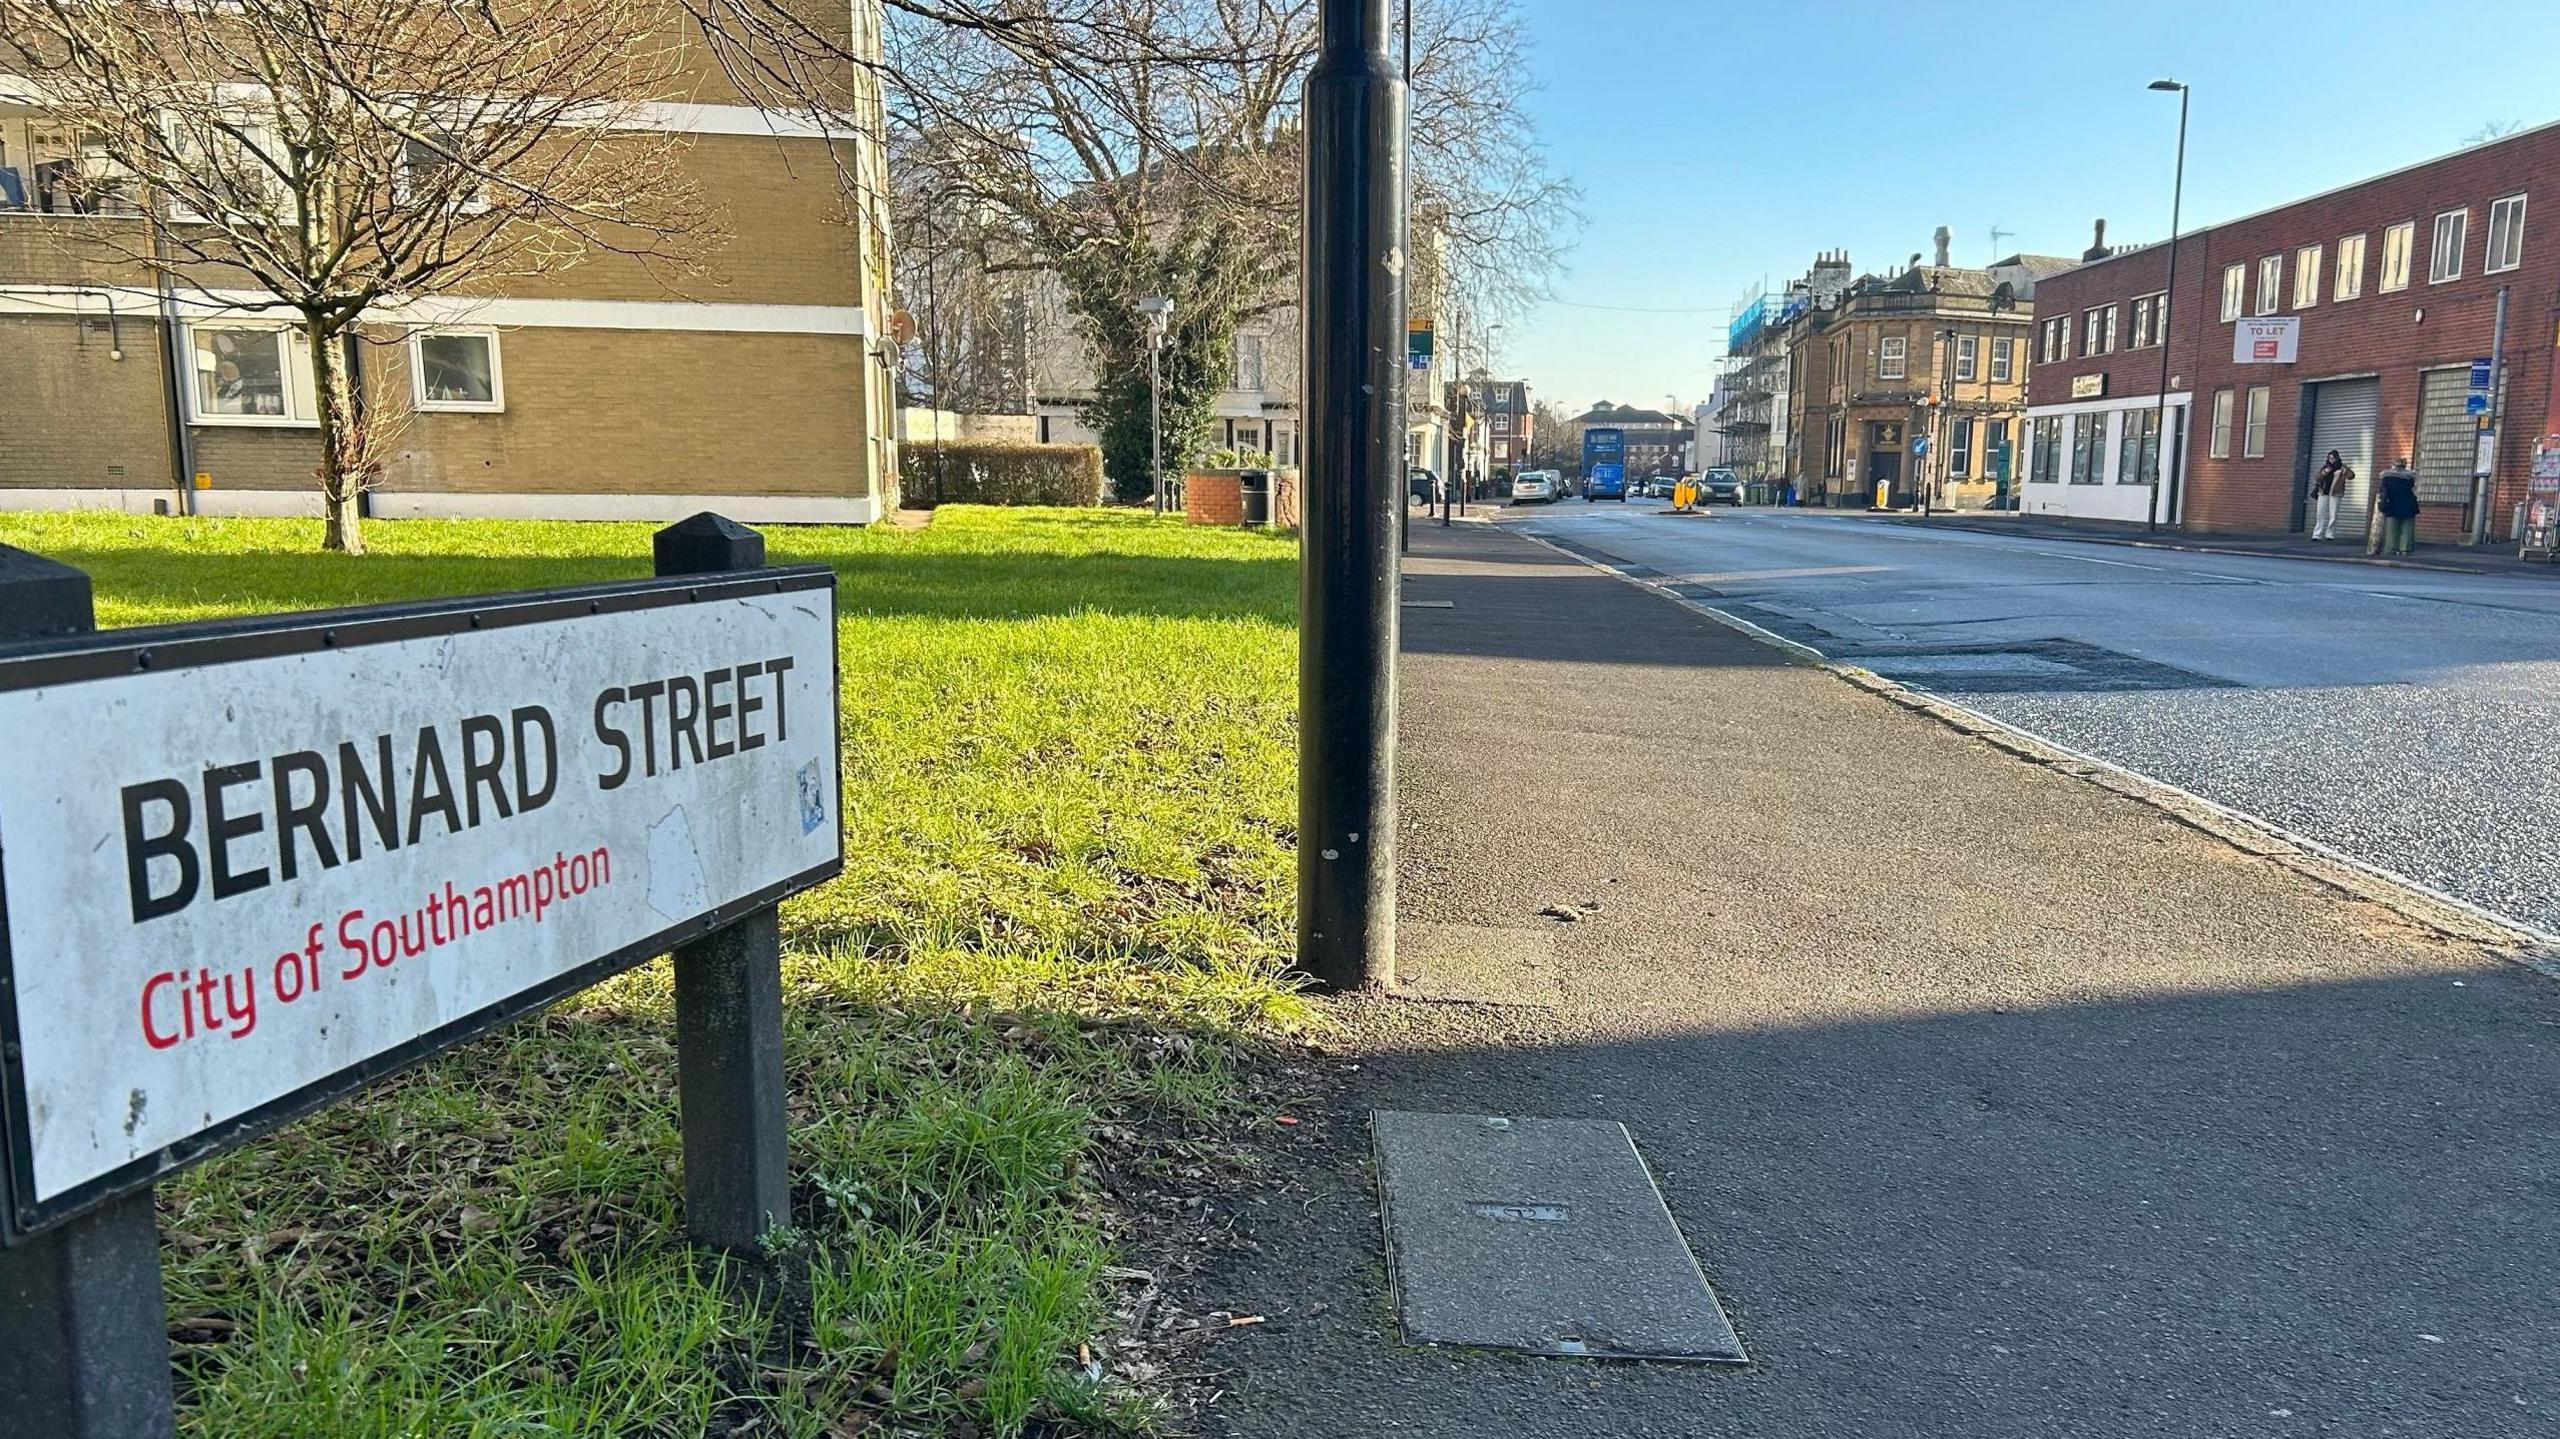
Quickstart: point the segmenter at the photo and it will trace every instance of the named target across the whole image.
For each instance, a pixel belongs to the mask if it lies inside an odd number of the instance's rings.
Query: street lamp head
[[[1168,297],[1152,296],[1138,300],[1135,307],[1138,312],[1150,316],[1170,316],[1174,308],[1173,303]]]
[[[2151,91],[2163,92],[2183,92],[2189,88],[2185,83],[2170,78],[2163,78],[2151,81],[2148,87]]]

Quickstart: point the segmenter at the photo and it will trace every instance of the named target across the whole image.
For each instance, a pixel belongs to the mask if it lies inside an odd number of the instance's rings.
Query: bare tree
[[[369,317],[382,308],[558,272],[606,253],[630,258],[671,282],[693,270],[718,231],[677,161],[682,139],[648,122],[646,105],[691,95],[689,46],[666,0],[552,0],[500,7],[472,0],[0,0],[0,28],[46,107],[87,136],[104,184],[128,191],[133,224],[87,229],[80,240],[206,304],[291,315],[307,350],[315,389],[327,549],[362,552],[356,500],[378,471],[385,407],[365,404],[348,358]]]
[[[1295,301],[1301,191],[1300,100],[1316,42],[1314,0],[1080,0],[1062,52],[1029,52],[1012,37],[893,15],[885,58],[892,126],[929,139],[951,208],[981,230],[973,245],[991,267],[1050,274],[1096,364],[1088,420],[1101,434],[1113,477],[1125,499],[1150,493],[1161,478],[1147,472],[1149,333],[1133,305],[1151,294],[1177,302],[1163,358],[1167,462],[1178,466],[1203,441],[1216,393],[1231,384],[1238,324]],[[1460,302],[1479,320],[1534,293],[1554,255],[1572,195],[1547,172],[1519,98],[1517,20],[1498,0],[1419,0],[1415,29],[1412,291],[1429,312]]]

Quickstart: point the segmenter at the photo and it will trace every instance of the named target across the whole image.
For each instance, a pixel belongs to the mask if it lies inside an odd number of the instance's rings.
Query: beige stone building
[[[733,91],[704,86],[702,102],[649,105],[645,122],[682,136],[681,158],[726,235],[676,290],[636,262],[610,255],[488,292],[385,304],[369,311],[356,355],[368,397],[401,413],[367,512],[379,518],[454,516],[664,520],[711,508],[746,522],[872,523],[896,506],[896,347],[889,334],[888,208],[878,123],[837,130],[742,103]],[[79,135],[49,120],[32,85],[0,75],[0,509],[108,508],[143,513],[318,514],[318,445],[310,359],[300,338],[250,293],[176,286],[103,257],[119,246],[84,244],[106,226],[141,233],[131,200],[100,200]],[[878,0],[846,0],[856,44],[879,45]],[[877,84],[856,80],[852,111],[879,116]]]
[[[1834,309],[1808,311],[1811,324],[1794,337],[1796,464],[1806,502],[1845,506],[1988,508],[2008,502],[2022,484],[2022,424],[2034,329],[2033,282],[2070,262],[2023,255],[1981,269],[1944,264],[1943,239],[1939,264],[1913,264],[1896,276],[1868,276],[1845,289]]]

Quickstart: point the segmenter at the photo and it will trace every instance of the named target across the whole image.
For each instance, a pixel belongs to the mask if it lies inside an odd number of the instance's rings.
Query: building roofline
[[[2243,224],[2288,209],[2316,202],[2422,170],[2473,151],[2490,150],[2560,131],[2560,119],[2554,119],[2493,140],[2462,146],[2387,171],[2353,180],[2318,192],[2275,203],[2250,212],[2186,230],[2176,237],[2178,244],[2199,239],[2221,229]],[[2038,283],[2099,268],[2116,261],[2159,250],[2173,242],[2163,239],[2125,247],[2100,259],[2086,260],[2056,274],[2040,277]]]

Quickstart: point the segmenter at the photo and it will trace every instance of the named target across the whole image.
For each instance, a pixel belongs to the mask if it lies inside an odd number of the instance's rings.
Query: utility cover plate
[[[1405,1334],[1417,1342],[1515,1349],[1547,1355],[1747,1364],[1747,1356],[1624,1127],[1615,1122],[1378,1111],[1373,1117],[1396,1302]]]

